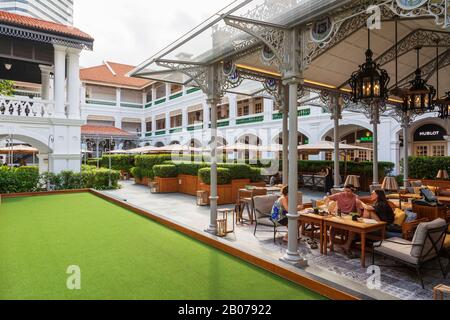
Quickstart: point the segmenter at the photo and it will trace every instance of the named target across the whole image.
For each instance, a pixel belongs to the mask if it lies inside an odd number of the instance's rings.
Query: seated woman
[[[289,208],[289,190],[288,186],[286,186],[282,188],[281,193],[282,194],[280,198],[276,201],[272,209],[272,211],[271,220],[278,223],[283,226],[287,227],[288,225],[288,220],[287,216]],[[283,239],[284,243],[288,241],[288,234],[286,234],[286,235]],[[297,210],[302,210],[304,206],[299,206],[298,205]]]
[[[362,203],[364,202],[359,201],[361,207],[364,209],[363,218],[375,220],[379,222],[386,222],[388,226],[393,224],[395,219],[394,211],[390,205],[383,190],[377,190],[372,193],[371,198],[373,205],[369,205]],[[348,255],[351,255],[350,249],[353,242],[356,238],[356,234],[351,232],[350,231],[348,239],[346,243],[343,247],[344,252]]]

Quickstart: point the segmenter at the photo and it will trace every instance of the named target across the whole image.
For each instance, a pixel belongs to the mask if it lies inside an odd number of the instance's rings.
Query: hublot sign
[[[416,131],[414,137],[414,141],[418,142],[423,141],[441,141],[445,140],[444,138],[447,134],[447,132],[441,127],[437,125],[433,124],[429,124],[421,127]]]

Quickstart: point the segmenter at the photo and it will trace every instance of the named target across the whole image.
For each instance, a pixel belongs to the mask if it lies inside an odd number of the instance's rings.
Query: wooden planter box
[[[218,201],[218,205],[226,205],[233,204],[237,201],[232,197],[232,186],[231,184],[229,185],[219,185],[217,189],[219,198]],[[208,195],[210,195],[210,185],[207,185],[203,183],[200,183],[199,188],[200,190],[208,192]]]
[[[149,186],[148,185],[150,181],[151,180],[147,177],[143,177],[145,178],[140,179],[136,177],[135,179],[135,183],[139,185]]]
[[[178,178],[179,185],[178,192],[189,195],[196,196],[199,189],[199,180],[198,176],[183,175],[179,175]]]
[[[250,179],[241,179],[237,180],[232,180],[232,185],[231,183],[232,189],[232,198],[235,204],[236,203],[238,202],[239,189],[243,189],[247,186],[250,185]]]
[[[422,181],[422,182],[424,186],[428,186],[439,187],[439,189],[450,189],[450,181],[445,180],[431,180],[413,179],[409,179],[410,182],[417,181]]]
[[[159,187],[159,192],[162,193],[177,193],[178,191],[178,187],[179,181],[178,183],[178,178],[162,178],[156,177],[155,180]]]

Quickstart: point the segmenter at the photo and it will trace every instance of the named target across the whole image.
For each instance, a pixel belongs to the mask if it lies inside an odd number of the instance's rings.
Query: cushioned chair
[[[267,195],[265,196],[257,196],[253,198],[255,217],[255,224],[254,235],[256,235],[257,230],[260,225],[272,227],[274,235],[274,242],[276,242],[276,236],[278,227],[283,227],[279,223],[275,222],[271,219],[271,215],[273,206],[279,197],[274,195]]]
[[[372,264],[375,265],[375,258],[376,254],[382,255],[407,266],[415,268],[424,289],[424,284],[421,272],[423,264],[437,258],[442,274],[446,279],[446,272],[440,259],[440,253],[443,247],[448,225],[444,219],[438,219],[432,222],[422,223],[418,226],[412,242],[401,238],[394,238],[375,243],[373,246],[373,251]]]

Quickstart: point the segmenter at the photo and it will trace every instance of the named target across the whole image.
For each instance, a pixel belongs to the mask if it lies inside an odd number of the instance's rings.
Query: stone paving
[[[300,243],[300,251],[303,257],[308,260],[308,266],[298,272],[305,272],[326,282],[349,289],[366,297],[376,299],[433,299],[433,287],[442,283],[450,285],[450,280],[444,281],[439,271],[428,271],[424,277],[426,289],[422,290],[415,273],[401,268],[382,268],[381,281],[381,288],[372,290],[367,287],[367,280],[370,276],[365,269],[361,268],[359,259],[351,260],[337,253],[326,256],[320,254],[319,250],[311,250],[303,239]],[[179,194],[150,194],[148,187],[135,185],[132,181],[122,182],[122,189],[104,192],[109,195],[128,202],[133,205],[168,218],[183,225],[202,231],[206,228],[209,222],[209,207],[197,207],[195,197]],[[237,225],[235,234],[231,234],[225,239],[242,250],[260,255],[273,261],[279,263],[279,258],[283,256],[287,246],[281,240],[282,234],[274,245],[273,240],[273,235],[268,229],[266,233],[263,226],[254,237],[253,233],[254,227],[249,225]],[[304,194],[304,202],[308,203],[312,199],[319,199],[323,197],[323,193],[306,190],[301,190]],[[384,261],[383,264],[392,265],[391,261]]]

